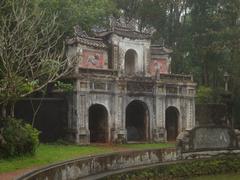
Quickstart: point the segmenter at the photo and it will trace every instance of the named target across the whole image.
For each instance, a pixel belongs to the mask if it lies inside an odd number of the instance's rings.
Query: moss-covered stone
[[[164,180],[177,179],[185,179],[186,177],[190,177],[204,175],[227,173],[231,173],[240,172],[240,158],[239,154],[234,156],[227,156],[216,158],[201,160],[195,160],[183,162],[172,164],[161,165],[154,167],[146,169],[143,169],[132,171],[125,173],[114,175],[107,177],[103,178],[106,179],[111,179],[120,180],[125,179],[129,180],[134,179],[160,179]]]

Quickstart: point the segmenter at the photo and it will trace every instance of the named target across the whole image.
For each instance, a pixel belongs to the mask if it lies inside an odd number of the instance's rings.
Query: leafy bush
[[[7,118],[5,119],[1,119],[0,122],[0,158],[6,157],[19,156],[27,154],[31,154],[32,155],[35,153],[36,149],[39,144],[39,140],[38,135],[39,137],[39,131],[31,126],[31,125],[24,123],[20,120],[12,118]]]
[[[134,177],[142,177],[139,179],[159,179],[163,180],[176,179],[190,179],[190,177],[205,175],[209,175],[229,173],[233,173],[240,172],[240,156],[238,155],[226,155],[226,156],[207,159],[187,161],[179,163],[162,165],[144,169],[136,170],[131,171],[120,174],[109,176],[104,179],[112,179],[119,180],[126,179],[131,180],[136,178]]]
[[[73,89],[73,85],[70,83],[63,82],[59,81],[56,81],[54,85],[55,88],[61,90],[63,90],[65,92],[71,92]]]
[[[213,92],[212,88],[204,86],[200,86],[197,90],[196,99],[197,103],[212,103],[213,101]]]

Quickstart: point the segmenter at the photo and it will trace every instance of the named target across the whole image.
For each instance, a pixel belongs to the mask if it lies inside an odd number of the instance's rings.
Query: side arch
[[[180,114],[179,110],[175,107],[173,106],[171,106],[167,108],[165,112],[165,126],[167,134],[167,141],[175,141],[177,137],[178,133],[179,125],[179,118]]]
[[[138,57],[138,55],[136,51],[132,49],[128,49],[125,54],[124,65],[125,73],[130,75],[136,73],[136,69]]]
[[[89,129],[90,133],[90,143],[107,143],[108,141],[109,128],[108,127],[108,113],[107,109],[104,105],[98,104],[94,104],[89,107],[88,112]]]

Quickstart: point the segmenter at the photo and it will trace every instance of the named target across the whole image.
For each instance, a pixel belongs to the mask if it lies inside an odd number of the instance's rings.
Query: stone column
[[[194,98],[193,98],[188,101],[190,101],[189,105],[190,104],[189,112],[190,116],[190,119],[189,128],[191,128],[195,127],[195,103]]]
[[[161,85],[157,85],[156,90],[156,100],[155,109],[156,125],[153,129],[153,140],[157,142],[161,142],[165,141],[165,91],[163,86]]]
[[[113,141],[116,143],[125,143],[126,141],[126,137],[125,120],[125,106],[124,108],[125,100],[125,89],[126,87],[125,82],[121,82],[117,81],[116,83],[115,94],[115,128],[114,137]]]
[[[87,101],[87,97],[89,85],[89,83],[85,81],[85,82],[79,81],[81,80],[76,80],[75,84],[74,84],[73,107],[73,115],[74,129],[76,130],[76,134],[75,141],[77,144],[89,144],[89,138],[90,136],[88,126]]]
[[[112,57],[113,69],[116,70],[118,69],[118,64],[119,50],[117,45],[113,45],[112,49],[113,48],[112,52],[113,50],[112,54],[113,52]]]
[[[187,125],[186,129],[191,129],[193,126],[193,122],[192,124],[193,118],[193,107],[191,99],[189,99],[187,103],[187,107],[186,111],[187,113],[187,123],[186,123]]]
[[[67,101],[68,99],[68,119],[67,136],[67,140],[71,141],[72,142],[76,142],[77,136],[77,124],[75,108],[75,104],[76,104],[74,100],[76,96],[76,92],[72,92],[72,94],[68,96]]]

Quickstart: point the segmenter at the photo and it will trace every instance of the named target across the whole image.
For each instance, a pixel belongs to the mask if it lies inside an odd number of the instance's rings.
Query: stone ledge
[[[37,179],[39,180],[44,179],[59,180],[72,179],[70,180],[77,179],[81,179],[85,178],[86,179],[94,176],[101,173],[105,173],[118,170],[123,169],[131,168],[160,163],[167,162],[176,161],[176,152],[175,148],[167,148],[165,149],[156,149],[142,150],[130,151],[115,153],[109,153],[109,154],[93,156],[80,158],[59,163],[48,166],[34,171],[17,178],[17,180],[32,180]]]
[[[185,159],[183,160],[190,159],[197,159],[210,158],[216,156],[226,155],[227,153],[227,155],[236,154],[240,154],[240,150],[212,150],[208,151],[203,151],[193,152],[183,153],[181,154],[181,158],[177,157],[180,159]]]

